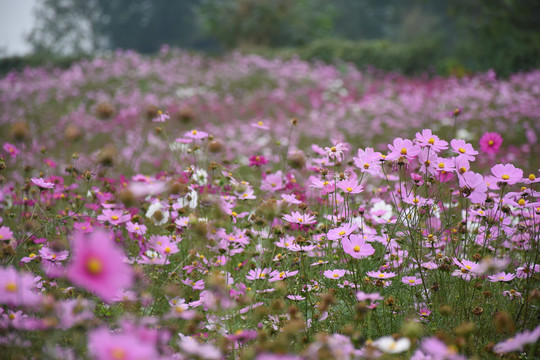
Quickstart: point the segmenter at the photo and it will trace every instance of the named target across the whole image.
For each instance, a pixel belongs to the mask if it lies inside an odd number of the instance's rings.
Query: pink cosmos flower
[[[4,268],[0,267],[0,304],[15,306],[34,306],[40,303],[41,299],[40,294],[35,291],[36,284],[33,275],[28,273],[19,273],[12,267]]]
[[[359,168],[362,173],[366,172],[372,175],[377,176],[382,175],[381,161],[381,156],[382,156],[380,152],[375,152],[373,148],[367,148],[364,150],[359,148],[357,157],[354,157],[353,159],[355,166]]]
[[[508,273],[508,274],[504,272],[501,272],[488,277],[488,279],[492,282],[506,282],[510,281],[516,277],[516,275],[514,274]]]
[[[458,266],[460,269],[455,270],[452,274],[452,276],[457,276],[469,282],[472,278],[476,277],[476,273],[479,268],[479,264],[466,260],[459,261],[457,258],[453,258],[453,260],[454,264]]]
[[[498,152],[501,145],[502,145],[503,139],[499,133],[493,132],[488,132],[483,135],[479,140],[480,150],[485,153],[494,154]]]
[[[50,189],[54,188],[55,184],[50,182],[46,182],[43,178],[37,178],[33,177],[32,179],[31,177],[31,182],[42,189]]]
[[[275,270],[269,274],[269,282],[273,282],[283,280],[289,277],[291,277],[297,274],[298,272],[298,270],[292,271],[281,271]]]
[[[342,161],[344,156],[344,152],[348,151],[349,149],[347,144],[343,143],[337,143],[337,144],[331,147],[325,147],[325,152],[329,159],[334,159],[338,162]]]
[[[256,123],[249,124],[253,127],[258,128],[264,130],[269,130],[270,128],[266,125],[265,125],[263,121],[259,121]]]
[[[347,223],[337,228],[332,229],[328,232],[327,237],[330,240],[338,240],[348,236],[353,232],[358,229],[357,225],[353,224],[349,224]]]
[[[407,284],[405,285],[413,286],[420,285],[422,282],[421,278],[417,278],[416,276],[406,276],[402,278],[402,283]]]
[[[431,314],[431,310],[425,307],[422,307],[418,312],[418,314],[419,316],[424,318],[429,316]]]
[[[129,221],[131,219],[131,215],[129,214],[123,214],[123,210],[104,209],[102,214],[97,216],[97,220],[104,222],[108,222],[112,225],[118,225],[125,222]]]
[[[378,271],[369,271],[371,272],[367,272],[367,275],[374,278],[381,279],[386,279],[391,278],[396,276],[398,274],[391,272],[387,272],[389,273]]]
[[[132,221],[128,221],[126,224],[126,230],[131,233],[134,233],[139,235],[143,235],[146,233],[147,229],[146,225],[130,222]]]
[[[334,270],[328,270],[324,271],[323,275],[327,278],[332,279],[338,279],[344,276],[347,272],[348,271],[340,269],[336,269]]]
[[[516,334],[513,338],[508,339],[495,345],[493,349],[494,353],[507,353],[515,351],[519,351],[523,350],[524,346],[529,344],[533,344],[537,342],[540,337],[540,325],[531,331],[527,330],[521,333]]]
[[[217,360],[222,359],[222,355],[220,350],[209,344],[204,344],[196,340],[191,337],[183,337],[179,343],[180,348],[187,354],[189,355],[189,358],[197,358],[209,360]]]
[[[378,293],[372,293],[368,294],[361,291],[359,291],[356,295],[357,300],[360,301],[369,301],[371,302],[384,299],[385,298]]]
[[[522,181],[523,175],[523,171],[511,164],[498,164],[491,168],[492,174],[494,175],[498,182],[507,183],[508,185],[512,185]]]
[[[249,157],[249,167],[258,166],[264,165],[268,163],[268,161],[264,156],[256,155],[251,155],[253,156]]]
[[[159,357],[155,344],[147,339],[142,342],[140,336],[132,332],[112,333],[108,328],[100,328],[90,332],[88,339],[88,351],[92,358],[98,360],[115,359],[130,360],[153,359],[158,359]]]
[[[372,255],[375,253],[375,249],[360,236],[354,234],[347,238],[342,240],[342,245],[344,252],[357,259],[364,258]]]
[[[170,117],[169,115],[164,113],[160,110],[157,113],[157,117],[152,120],[154,122],[164,122],[169,119],[170,119]]]
[[[478,155],[478,152],[474,150],[473,146],[471,144],[467,143],[463,140],[455,139],[453,139],[450,144],[454,152],[458,154],[458,156],[466,157],[468,160],[473,161],[475,160],[475,155]]]
[[[438,136],[434,135],[430,129],[424,129],[421,133],[417,132],[415,140],[420,146],[429,148],[435,153],[448,149],[448,141],[440,140]]]
[[[290,214],[285,214],[283,217],[284,220],[291,223],[296,223],[302,225],[308,225],[316,223],[316,217],[313,215],[306,214],[302,214],[299,212],[294,211]]]
[[[124,254],[115,244],[111,233],[100,229],[90,233],[77,233],[73,236],[72,245],[73,256],[67,270],[67,277],[75,285],[82,287],[95,294],[107,302],[112,301],[118,293],[124,289],[131,287],[134,279],[133,272],[130,266],[124,262]]]
[[[349,179],[345,179],[347,180],[342,180],[337,183],[337,187],[341,189],[344,193],[349,194],[357,194],[363,192],[364,188],[362,185],[358,184],[358,180]]]
[[[297,197],[293,194],[289,195],[287,194],[281,194],[281,198],[286,202],[290,204],[300,204],[303,203],[299,200],[295,198]]]
[[[194,130],[186,132],[184,135],[184,137],[191,139],[197,140],[207,138],[209,134],[203,131],[199,131],[194,129]]]
[[[459,178],[459,184],[462,189],[462,192],[465,197],[468,197],[471,202],[476,204],[480,204],[484,203],[487,198],[487,185],[482,176],[471,171],[468,171]]]
[[[388,145],[390,152],[386,157],[387,160],[396,160],[401,157],[404,157],[409,160],[413,159],[420,154],[421,150],[420,146],[416,145],[409,139],[395,138],[392,145]]]
[[[9,143],[5,143],[3,146],[3,148],[11,157],[16,158],[17,156],[20,152],[15,146]]]
[[[281,171],[277,171],[275,174],[268,174],[261,182],[261,184],[260,189],[264,191],[273,192],[275,192],[284,188],[285,184],[284,183],[283,175]]]
[[[257,268],[249,271],[248,275],[245,277],[249,280],[256,280],[263,279],[261,280],[267,279],[268,275],[271,271],[272,270],[268,268],[260,269],[261,268]]]
[[[5,240],[9,240],[13,238],[13,232],[6,226],[1,226],[0,229],[0,241]]]

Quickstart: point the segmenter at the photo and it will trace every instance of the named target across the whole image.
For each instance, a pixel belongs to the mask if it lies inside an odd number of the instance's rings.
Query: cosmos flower
[[[390,272],[372,271],[368,272],[367,271],[367,275],[374,278],[381,279],[386,279],[394,277],[398,274],[391,272]]]
[[[344,143],[337,143],[337,144],[331,147],[325,147],[325,151],[328,158],[330,159],[334,159],[338,162],[342,162],[344,155],[344,153],[349,150],[348,145]]]
[[[152,121],[155,122],[164,122],[169,119],[170,119],[170,117],[169,115],[164,113],[160,110],[158,110],[157,115]]]
[[[54,188],[55,184],[50,182],[46,182],[43,178],[38,178],[32,177],[31,180],[32,183],[42,189],[50,189]]]
[[[401,282],[407,285],[412,286],[420,285],[422,282],[421,278],[417,278],[416,276],[406,276],[402,278]]]
[[[119,209],[121,210],[104,209],[102,213],[102,214],[97,216],[97,220],[104,222],[107,222],[112,225],[118,225],[125,222],[129,221],[131,219],[131,215],[129,214],[123,214],[123,210]]]
[[[294,211],[290,214],[285,214],[283,217],[284,220],[291,223],[296,223],[302,225],[308,225],[316,223],[316,217],[313,215],[306,214],[302,214],[299,212]]]
[[[497,164],[491,168],[492,175],[494,175],[498,182],[507,183],[508,185],[512,185],[522,181],[523,175],[523,171],[511,164]]]
[[[386,157],[387,160],[396,160],[401,157],[404,157],[409,160],[413,159],[419,155],[421,151],[420,146],[414,144],[411,140],[407,139],[403,139],[398,137],[393,140],[393,144],[388,145],[390,152]]]
[[[421,133],[417,132],[416,135],[415,140],[420,146],[429,148],[435,153],[448,149],[448,141],[440,140],[438,136],[434,135],[430,129],[423,129]]]
[[[402,338],[396,341],[392,336],[386,336],[378,339],[373,342],[373,345],[383,352],[391,354],[395,354],[400,353],[406,351],[410,348],[411,343],[408,338]]]
[[[333,270],[328,270],[324,271],[323,275],[327,278],[332,279],[338,279],[344,276],[347,272],[346,270],[339,269],[335,269]]]
[[[475,155],[478,155],[478,153],[473,147],[471,144],[467,143],[464,140],[454,139],[450,142],[453,152],[454,152],[458,154],[458,156],[464,157],[468,160],[473,161],[475,160]]]
[[[506,282],[510,281],[516,277],[516,275],[514,274],[502,272],[489,276],[488,275],[488,279],[491,281],[489,282]]]
[[[0,241],[7,240],[9,240],[13,238],[13,233],[8,226],[1,226],[0,229]]]
[[[207,133],[203,131],[195,130],[196,129],[189,131],[184,134],[184,137],[191,139],[196,140],[204,139],[208,137],[208,133]]]
[[[36,283],[34,279],[34,275],[29,273],[23,272],[22,273],[18,272],[12,267],[2,268],[0,266],[0,304],[15,306],[34,306],[40,303],[41,299],[40,294],[35,291]]]
[[[362,236],[354,235],[354,234],[344,239],[343,238],[342,243],[343,251],[354,258],[359,259],[367,257],[372,255],[375,253],[375,249],[368,243],[367,243]]]
[[[113,333],[107,328],[102,327],[91,331],[88,336],[88,351],[92,358],[98,360],[118,359],[127,360],[158,359],[159,355],[153,342],[148,339],[141,341],[140,337],[136,334],[132,332]]]
[[[77,233],[73,236],[72,243],[72,249],[73,255],[67,269],[67,276],[70,281],[77,286],[84,288],[90,292],[95,294],[105,301],[108,302],[112,301],[119,292],[132,286],[134,278],[133,271],[129,265],[124,262],[124,253],[116,246],[111,233],[104,230],[99,229],[91,233]]]
[[[494,154],[498,152],[501,145],[502,145],[503,139],[499,133],[493,132],[488,132],[483,135],[479,140],[480,150],[485,153]]]
[[[484,203],[487,198],[487,185],[482,175],[470,171],[463,174],[459,179],[459,184],[462,188],[462,192],[464,196],[468,198],[471,202],[476,204],[480,204]]]
[[[4,143],[3,148],[11,157],[16,158],[17,156],[20,152],[15,146],[9,143]]]

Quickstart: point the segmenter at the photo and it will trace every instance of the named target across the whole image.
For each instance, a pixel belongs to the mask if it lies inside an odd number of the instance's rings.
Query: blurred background
[[[0,0],[0,74],[30,66],[47,65],[63,67],[80,58],[106,54],[116,49],[128,49],[147,54],[156,53],[164,45],[205,53],[216,57],[231,51],[283,57],[298,56],[306,60],[339,61],[352,62],[361,68],[371,66],[388,71],[396,71],[406,74],[432,74],[462,76],[474,72],[492,69],[501,76],[540,67],[540,0],[376,0],[78,0]]]

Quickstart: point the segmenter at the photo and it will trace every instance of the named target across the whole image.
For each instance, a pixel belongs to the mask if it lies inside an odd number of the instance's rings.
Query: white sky
[[[40,0],[0,0],[0,57],[15,55],[20,55],[28,53],[31,49],[24,39],[24,36],[28,34],[32,28],[34,22],[33,13],[33,6]]]

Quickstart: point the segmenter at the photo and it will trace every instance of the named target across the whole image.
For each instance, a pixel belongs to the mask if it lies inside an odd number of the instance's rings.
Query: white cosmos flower
[[[159,201],[150,205],[146,213],[146,217],[151,219],[154,221],[155,225],[163,225],[167,223],[169,219],[169,212],[167,208],[165,208]],[[156,215],[159,211],[160,215],[158,216]]]
[[[402,338],[396,341],[392,336],[387,336],[378,339],[374,341],[373,345],[382,351],[386,353],[393,354],[400,353],[408,350],[411,344],[409,338]]]

